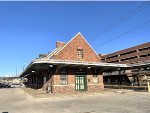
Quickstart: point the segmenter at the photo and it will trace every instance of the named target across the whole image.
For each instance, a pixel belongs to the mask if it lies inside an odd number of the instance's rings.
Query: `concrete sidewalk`
[[[122,94],[136,92],[138,91],[126,89],[113,89],[105,88],[104,90],[95,92],[81,91],[77,91],[73,93],[63,93],[65,94],[59,93],[46,93],[41,90],[37,90],[29,88],[22,88],[22,90],[23,90],[30,95],[35,98],[47,98],[51,99],[62,98],[77,97],[92,96],[97,95],[108,94],[115,93]]]

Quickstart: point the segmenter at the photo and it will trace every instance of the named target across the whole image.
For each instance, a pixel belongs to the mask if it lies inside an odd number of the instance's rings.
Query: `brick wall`
[[[70,93],[75,92],[74,87],[76,86],[70,85],[64,85],[60,86],[54,86],[53,93]]]
[[[69,60],[79,61],[94,62],[100,62],[100,58],[98,56],[93,50],[83,37],[82,38],[81,34],[77,34],[63,49],[54,56],[54,59]],[[83,59],[78,59],[77,56],[77,49],[82,49],[83,51]]]
[[[93,76],[92,71],[88,71],[87,80],[87,90],[90,92],[94,92],[99,91],[104,89],[103,78],[102,73],[98,73],[98,83],[93,83]]]
[[[61,85],[60,82],[60,73],[55,74],[54,77],[54,85],[53,89],[54,87],[53,92],[56,93],[66,93],[75,92],[75,73],[73,73],[77,70],[69,69],[68,73],[67,77],[68,75],[68,84],[66,85]],[[93,84],[93,75],[91,70],[89,69],[90,70],[86,70],[86,72],[87,76],[86,74],[87,82],[87,91],[94,92],[99,91],[104,89],[103,78],[104,77],[100,74],[102,73],[99,73],[98,78],[99,82],[95,84],[94,82]]]

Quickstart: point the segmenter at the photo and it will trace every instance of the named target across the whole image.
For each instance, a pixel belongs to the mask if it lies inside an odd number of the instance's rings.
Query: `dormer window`
[[[83,49],[77,49],[77,58],[79,59],[83,59]]]

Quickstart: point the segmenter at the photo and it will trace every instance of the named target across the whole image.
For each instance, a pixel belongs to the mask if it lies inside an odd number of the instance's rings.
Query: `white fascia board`
[[[42,63],[55,64],[53,65],[57,64],[55,65],[60,64],[73,65],[77,65],[81,66],[79,65],[86,66],[91,66],[106,67],[129,67],[125,64],[119,64],[107,63],[93,62],[84,62],[70,61],[61,60],[47,59],[36,59],[32,61],[27,67],[19,76],[20,78],[21,76],[21,75],[25,73],[33,64],[42,64]]]
[[[120,64],[106,63],[92,62],[84,62],[70,61],[56,60],[36,60],[32,62],[34,63],[32,64],[44,63],[55,64],[59,64],[74,65],[82,65],[93,66],[108,67],[129,67],[125,64]]]
[[[33,60],[25,69],[19,76],[20,78],[21,76],[21,75],[25,73],[33,64]]]

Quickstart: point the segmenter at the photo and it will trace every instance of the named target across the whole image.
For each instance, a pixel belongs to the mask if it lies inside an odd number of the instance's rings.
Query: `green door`
[[[75,78],[75,90],[79,91],[86,90],[86,80],[85,75],[76,75]]]

